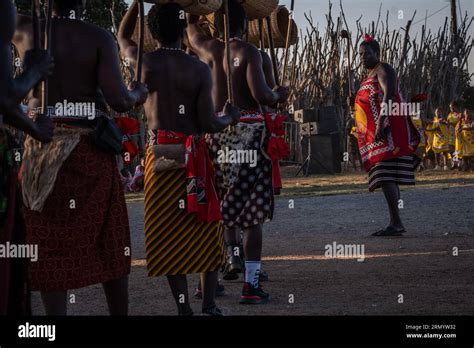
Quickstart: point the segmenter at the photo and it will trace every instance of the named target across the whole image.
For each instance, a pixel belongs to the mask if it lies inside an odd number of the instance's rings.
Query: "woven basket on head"
[[[157,45],[148,27],[148,19],[149,18],[145,17],[145,21],[144,40],[144,45],[143,49],[144,53],[148,53],[153,51],[156,50]],[[132,38],[133,41],[138,44],[139,40],[139,22],[137,21],[134,32]]]
[[[173,3],[177,3],[182,6],[185,11],[191,14],[196,15],[206,15],[214,12],[220,9],[222,5],[222,0],[144,0],[148,3],[160,4]]]
[[[244,7],[248,20],[260,19],[264,18],[268,16],[277,9],[280,0],[236,0]]]
[[[289,18],[290,14],[288,10],[285,6],[279,6],[270,16],[273,37],[275,48],[286,48],[286,41],[289,23]],[[248,41],[259,47],[260,40],[258,20],[249,21],[249,37]],[[292,28],[289,43],[290,46],[296,44],[298,40],[298,29],[294,20],[292,18]],[[265,47],[269,48],[268,38],[268,28],[264,20],[264,37]]]

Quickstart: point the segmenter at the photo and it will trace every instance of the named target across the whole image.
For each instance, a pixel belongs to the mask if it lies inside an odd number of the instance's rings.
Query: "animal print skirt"
[[[264,150],[267,142],[265,124],[264,122],[242,122],[237,125],[229,127],[221,133],[207,135],[207,141],[216,171],[216,185],[221,205],[221,210],[225,226],[229,228],[249,228],[269,221],[273,218],[274,204],[274,195],[272,179],[272,161]],[[247,114],[243,117],[247,120],[253,116],[257,117],[262,116],[257,113],[252,115]]]

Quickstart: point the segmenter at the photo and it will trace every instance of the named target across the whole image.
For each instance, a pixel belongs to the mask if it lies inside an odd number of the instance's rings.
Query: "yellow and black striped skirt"
[[[219,271],[224,261],[224,250],[223,227],[221,222],[206,223],[198,222],[195,215],[187,213],[186,169],[171,170],[157,173],[153,170],[153,163],[155,157],[150,147],[147,154],[145,173],[145,227],[147,266],[148,276],[180,275],[205,272]]]

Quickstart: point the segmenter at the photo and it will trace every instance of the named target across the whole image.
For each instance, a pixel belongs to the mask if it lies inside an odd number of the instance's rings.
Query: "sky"
[[[450,0],[341,0],[343,5],[347,21],[351,31],[356,32],[356,20],[362,15],[361,23],[362,27],[368,26],[372,20],[377,20],[380,5],[382,5],[382,18],[384,21],[387,10],[390,10],[389,21],[389,25],[392,30],[406,26],[408,20],[412,18],[414,12],[416,11],[416,16],[411,31],[413,36],[420,32],[426,15],[430,17],[427,20],[427,27],[437,32],[438,28],[444,24],[445,17],[450,16]],[[329,10],[329,0],[295,0],[295,18],[296,22],[300,28],[304,28],[307,22],[304,16],[305,12],[311,13],[315,22],[320,24],[320,28],[324,28],[326,21],[325,17]],[[474,0],[457,0],[458,4],[458,22],[460,17],[459,11],[461,10],[464,18],[466,11],[469,17],[474,16]],[[339,15],[339,0],[332,0],[333,6],[333,17]],[[474,52],[472,52],[469,61],[469,69],[470,73],[474,73]],[[280,4],[290,6],[291,0],[280,0]],[[470,30],[471,36],[474,37],[474,24]],[[399,19],[399,11],[403,11],[403,19]],[[470,83],[474,85],[474,77]]]

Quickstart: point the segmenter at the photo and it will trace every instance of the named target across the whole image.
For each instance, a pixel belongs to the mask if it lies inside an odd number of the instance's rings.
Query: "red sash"
[[[187,205],[189,214],[196,214],[198,222],[207,222],[222,221],[220,206],[220,202],[217,195],[214,182],[215,176],[213,164],[208,152],[205,139],[197,136],[188,136],[182,133],[163,131],[159,130],[157,136],[158,144],[186,144],[186,166],[187,188]]]
[[[285,140],[285,134],[284,123],[287,119],[286,115],[278,114],[266,113],[265,118],[267,130],[269,137],[267,148],[267,154],[271,157],[273,170],[272,169],[273,179],[273,185],[274,189],[278,190],[282,188],[281,174],[279,161],[289,156],[290,152],[289,147]]]

